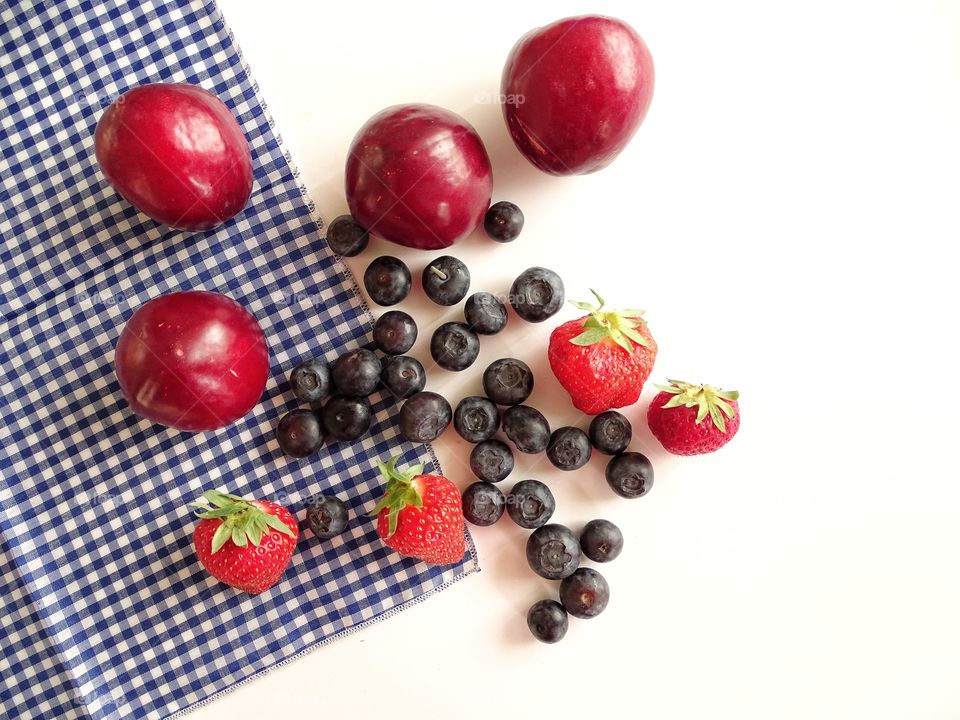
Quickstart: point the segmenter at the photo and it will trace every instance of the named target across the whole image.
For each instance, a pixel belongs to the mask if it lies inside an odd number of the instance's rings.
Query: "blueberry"
[[[632,433],[632,427],[626,417],[617,411],[609,410],[594,417],[589,428],[589,436],[592,444],[599,452],[609,455],[615,455],[625,451],[631,441]]]
[[[474,474],[482,480],[494,483],[503,480],[512,472],[514,465],[513,453],[507,445],[500,440],[492,439],[477,444],[472,451],[470,457],[470,467]]]
[[[342,215],[335,218],[328,227],[326,237],[328,246],[335,254],[346,257],[353,257],[361,253],[367,246],[369,242],[369,232],[361,226],[349,215]]]
[[[442,256],[429,263],[423,271],[422,282],[425,293],[429,299],[438,304],[444,306],[455,305],[466,296],[470,286],[470,273],[466,265],[457,258],[450,256]]]
[[[553,271],[540,267],[532,267],[523,272],[512,284],[510,292],[510,302],[519,317],[529,322],[543,322],[557,313],[564,303],[564,288],[561,278]]]
[[[488,482],[475,482],[466,488],[462,495],[462,502],[464,518],[470,523],[480,526],[490,526],[500,519],[504,511],[505,499],[501,491],[494,485]]]
[[[423,391],[415,394],[408,398],[401,407],[399,415],[399,427],[401,432],[408,441],[422,443],[430,442],[437,438],[451,422],[452,412],[451,406],[446,399],[436,393]]]
[[[332,371],[332,378],[334,386],[340,394],[358,397],[365,397],[371,394],[377,387],[381,372],[380,361],[372,351],[363,348],[343,353],[334,363]]]
[[[478,443],[490,439],[500,426],[500,420],[497,408],[492,401],[484,397],[472,396],[462,399],[458,404],[453,417],[454,428],[467,442]]]
[[[289,378],[290,385],[294,395],[299,400],[310,403],[323,401],[329,396],[331,387],[331,376],[329,368],[326,363],[319,359],[313,358],[302,363],[293,369]]]
[[[512,242],[520,233],[524,223],[524,217],[518,205],[505,201],[500,201],[490,207],[484,217],[484,228],[488,236],[492,239],[499,242]]]
[[[355,440],[364,434],[369,428],[371,421],[371,409],[367,400],[359,397],[334,396],[327,401],[322,410],[322,421],[330,436],[338,440],[350,441]]]
[[[493,335],[498,333],[506,326],[508,317],[506,309],[502,302],[494,295],[488,292],[477,292],[470,296],[465,303],[464,312],[467,325],[477,333],[483,335]]]
[[[318,418],[312,410],[298,409],[287,413],[280,420],[276,429],[276,437],[281,450],[286,454],[298,458],[305,457],[314,453],[322,447],[324,440],[323,428]]]
[[[608,562],[616,558],[622,552],[624,540],[622,532],[614,523],[603,519],[595,519],[587,523],[580,535],[580,544],[584,555],[596,562]]]
[[[547,456],[551,463],[560,470],[569,471],[579,469],[588,462],[592,454],[592,448],[587,434],[577,428],[568,426],[559,428],[552,433],[547,449]]]
[[[521,452],[533,454],[543,452],[548,446],[551,436],[549,425],[542,413],[532,407],[524,405],[515,405],[504,411],[502,419],[502,427],[507,436]]]
[[[560,603],[554,600],[546,599],[536,602],[529,610],[527,616],[527,625],[530,631],[537,640],[550,644],[558,642],[565,636],[569,624],[568,615]]]
[[[607,606],[609,599],[609,586],[601,574],[592,568],[582,567],[563,579],[560,584],[560,601],[566,611],[572,616],[583,619],[591,618],[600,614]]]
[[[478,356],[480,348],[478,336],[467,325],[457,322],[450,322],[440,325],[435,331],[431,339],[430,350],[434,360],[439,366],[452,371],[461,371],[473,364]]]
[[[346,506],[341,500],[333,496],[321,496],[309,506],[307,517],[308,523],[315,536],[322,539],[331,538],[341,533],[346,528],[348,520],[348,514]]]
[[[396,399],[403,399],[421,391],[425,388],[426,378],[425,371],[421,363],[413,357],[405,356],[395,356],[386,359],[383,364],[383,369],[381,375],[381,381]]]
[[[547,524],[535,530],[528,538],[526,546],[526,555],[528,563],[532,570],[542,577],[553,580],[563,579],[573,574],[579,565],[581,554],[580,546],[574,533],[568,527],[558,524]]]
[[[409,269],[401,260],[392,256],[382,256],[373,260],[367,268],[363,277],[364,286],[372,301],[383,306],[395,305],[407,297],[411,289],[412,279]]]
[[[647,457],[638,452],[626,452],[612,458],[607,465],[605,473],[606,480],[615,493],[626,498],[637,498],[646,494],[652,486],[654,479],[652,465]]]
[[[401,311],[393,310],[385,313],[376,320],[373,330],[373,338],[377,348],[388,355],[401,355],[409,351],[414,345],[418,335],[418,329],[416,323],[410,315]]]
[[[546,485],[536,480],[523,480],[514,485],[507,499],[507,511],[513,521],[521,527],[528,529],[533,529],[545,525],[553,514],[556,506],[554,496]]]
[[[486,368],[483,375],[483,386],[485,394],[498,405],[517,405],[525,401],[533,391],[534,385],[534,377],[530,368],[523,362],[514,358],[503,358],[495,361]]]

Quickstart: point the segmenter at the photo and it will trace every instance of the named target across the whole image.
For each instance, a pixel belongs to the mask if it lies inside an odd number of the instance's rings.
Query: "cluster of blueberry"
[[[471,454],[470,467],[479,480],[467,487],[462,496],[464,518],[479,527],[492,525],[506,513],[518,526],[533,530],[527,541],[526,556],[532,571],[545,578],[560,580],[560,601],[545,599],[531,606],[526,622],[535,638],[547,643],[558,642],[567,632],[568,616],[591,618],[603,611],[609,599],[609,588],[603,576],[593,568],[579,567],[582,555],[599,563],[613,560],[623,548],[623,534],[611,521],[599,519],[588,522],[579,538],[570,528],[549,521],[557,508],[555,499],[547,484],[529,478],[516,483],[506,496],[495,484],[508,476],[515,465],[511,447],[492,436],[501,428],[519,451],[529,453],[546,452],[548,459],[557,468],[568,472],[585,466],[594,449],[611,457],[605,473],[608,484],[620,497],[635,498],[644,495],[653,484],[652,464],[642,453],[626,451],[633,433],[628,419],[615,410],[596,415],[586,432],[571,426],[551,431],[545,417],[535,409],[521,404],[529,395],[534,383],[530,369],[518,359],[501,359],[492,364],[484,375],[484,386],[489,397],[469,397],[460,402],[454,414],[455,429],[466,441],[477,443]],[[495,403],[508,405],[501,418]]]

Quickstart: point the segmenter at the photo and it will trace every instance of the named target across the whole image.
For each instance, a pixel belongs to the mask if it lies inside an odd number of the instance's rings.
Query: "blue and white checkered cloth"
[[[161,718],[179,714],[315,646],[395,612],[477,569],[473,548],[459,565],[435,569],[390,552],[377,537],[373,522],[363,517],[381,493],[374,462],[402,452],[406,462],[436,462],[428,447],[405,444],[397,436],[394,401],[375,395],[375,424],[363,442],[334,444],[307,462],[285,458],[271,439],[276,420],[294,405],[284,375],[299,359],[313,354],[333,359],[342,349],[369,344],[369,315],[344,265],[332,256],[318,234],[319,222],[277,137],[238,48],[215,5],[172,0],[141,3],[25,0],[0,5],[0,237],[0,362],[0,506],[3,613],[0,617],[0,715],[4,718]],[[108,103],[129,87],[152,81],[194,82],[216,93],[233,110],[247,134],[254,155],[255,187],[246,211],[214,232],[193,235],[158,226],[120,199],[97,170],[93,149],[94,125]],[[257,315],[272,351],[271,377],[264,400],[242,420],[215,433],[185,434],[138,419],[121,397],[113,368],[113,348],[124,322],[140,304],[159,294],[190,287],[229,293]],[[212,580],[196,560],[190,536],[195,522],[187,503],[214,486],[285,503],[302,521],[309,496],[329,491],[348,501],[353,520],[345,534],[323,543],[304,532],[291,566],[275,588],[254,598]]]

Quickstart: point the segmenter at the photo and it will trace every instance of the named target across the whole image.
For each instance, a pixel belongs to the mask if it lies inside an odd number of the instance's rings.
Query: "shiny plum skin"
[[[345,186],[348,205],[355,220],[374,234],[404,246],[421,249],[438,249],[447,247],[470,234],[482,221],[490,203],[493,179],[490,161],[482,141],[472,126],[455,113],[432,105],[410,104],[390,107],[373,116],[359,131],[353,140],[347,156]]]
[[[95,133],[95,152],[101,170],[118,193],[139,210],[157,222],[180,230],[193,231],[209,230],[238,214],[248,202],[253,182],[252,159],[247,139],[233,114],[218,97],[200,87],[187,84],[155,83],[136,87],[124,93],[106,109],[98,122]]]
[[[610,17],[588,15],[564,19],[532,31],[519,40],[508,57],[502,76],[503,113],[510,133],[518,149],[531,163],[544,172],[555,175],[587,174],[605,168],[626,146],[644,119],[651,101],[654,87],[654,68],[650,53],[640,36],[626,23]]]
[[[126,323],[117,342],[115,357],[116,370],[121,390],[134,412],[152,421],[186,431],[209,431],[229,425],[250,411],[263,394],[269,372],[269,353],[264,335],[254,316],[235,300],[215,292],[185,291],[158,296],[141,306]]]

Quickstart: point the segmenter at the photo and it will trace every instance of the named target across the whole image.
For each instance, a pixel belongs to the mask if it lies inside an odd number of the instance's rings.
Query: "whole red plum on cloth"
[[[156,83],[136,87],[124,93],[109,106],[98,122],[95,134],[95,153],[102,171],[116,191],[139,210],[157,222],[182,230],[201,231],[214,228],[243,210],[251,194],[253,179],[251,154],[247,140],[235,117],[219,98],[202,88],[188,84]]]
[[[218,293],[205,291],[183,291],[159,296],[142,305],[126,323],[116,344],[115,363],[121,390],[134,412],[152,421],[187,431],[208,431],[226,426],[248,413],[262,396],[269,372],[269,353],[265,337],[255,317],[234,299]]]
[[[640,36],[627,24],[614,18],[588,15],[564,19],[530,32],[519,40],[509,54],[502,76],[501,91],[503,112],[510,134],[521,153],[540,170],[555,175],[586,174],[606,167],[627,145],[646,115],[653,94],[654,72],[652,57]]]
[[[453,112],[432,105],[409,104],[390,107],[373,116],[359,131],[353,140],[347,157],[345,184],[347,200],[352,215],[362,226],[385,239],[408,247],[433,250],[447,247],[470,234],[481,222],[490,202],[493,181],[490,160],[480,137],[468,122]]]

